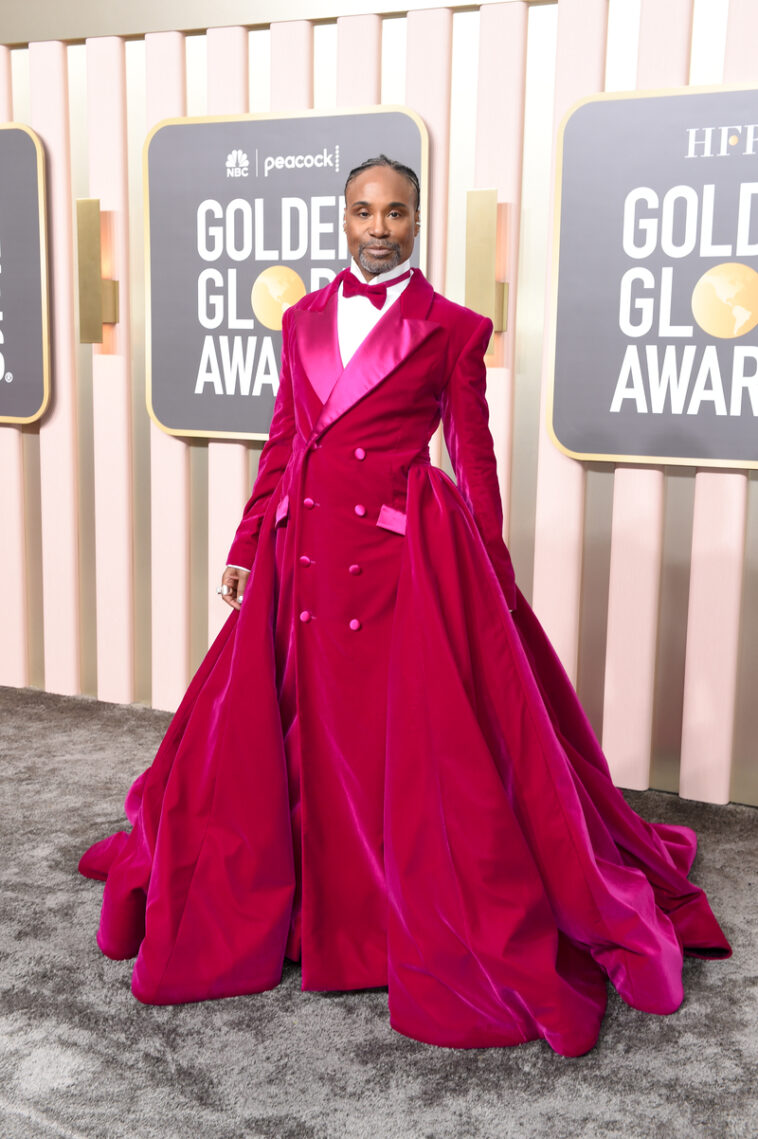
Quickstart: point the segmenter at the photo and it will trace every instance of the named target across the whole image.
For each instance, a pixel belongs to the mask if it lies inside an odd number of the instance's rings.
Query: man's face
[[[389,167],[377,166],[370,168],[352,180],[347,188],[344,224],[349,252],[360,267],[366,280],[395,268],[410,257],[419,225],[414,188],[405,176]]]

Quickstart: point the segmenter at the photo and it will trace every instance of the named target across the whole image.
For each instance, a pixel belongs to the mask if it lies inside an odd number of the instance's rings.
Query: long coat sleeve
[[[227,557],[227,564],[252,568],[259,534],[266,508],[281,479],[290,457],[295,430],[295,418],[289,355],[290,317],[287,309],[283,317],[281,362],[279,388],[276,399],[268,438],[261,452],[257,477]]]
[[[503,538],[503,515],[493,443],[488,424],[488,407],[486,399],[486,371],[484,355],[492,333],[492,322],[482,317],[460,352],[449,381],[442,394],[442,417],[444,436],[459,489],[471,511],[510,609],[516,608],[516,585],[511,559]]]

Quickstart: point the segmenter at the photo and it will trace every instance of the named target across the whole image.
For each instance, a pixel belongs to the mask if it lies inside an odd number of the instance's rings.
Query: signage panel
[[[382,152],[418,170],[424,194],[428,141],[423,123],[413,112],[398,107],[359,111],[173,120],[157,125],[145,145],[145,187],[148,224],[148,321],[147,402],[151,416],[168,433],[214,437],[266,438],[278,385],[283,311],[305,294],[325,285],[349,262],[342,226],[344,185],[349,169]]]
[[[47,270],[44,152],[39,138],[25,124],[0,124],[0,422],[27,423],[38,419],[44,412],[49,399],[49,328]]]
[[[557,270],[554,303],[554,364],[550,425],[556,445],[576,458],[642,462],[758,467],[758,91],[721,89],[603,96],[584,101],[565,119],[559,145]]]

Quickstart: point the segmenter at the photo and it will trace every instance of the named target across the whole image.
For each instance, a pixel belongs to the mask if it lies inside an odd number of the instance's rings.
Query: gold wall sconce
[[[466,215],[465,302],[467,306],[492,320],[495,333],[507,331],[508,297],[508,283],[498,279],[499,237],[504,228],[499,223],[507,207],[498,203],[496,189],[468,191]]]
[[[102,263],[101,212],[99,199],[77,199],[77,230],[80,342],[84,344],[103,344],[103,324],[117,324],[119,317],[119,281],[103,278]]]

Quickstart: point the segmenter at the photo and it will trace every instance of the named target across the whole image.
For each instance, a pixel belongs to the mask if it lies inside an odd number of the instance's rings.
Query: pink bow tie
[[[386,301],[388,286],[394,285],[407,279],[411,274],[411,270],[385,283],[371,284],[360,281],[351,270],[346,269],[341,276],[344,297],[350,297],[359,295],[367,298],[375,308],[381,309]]]

